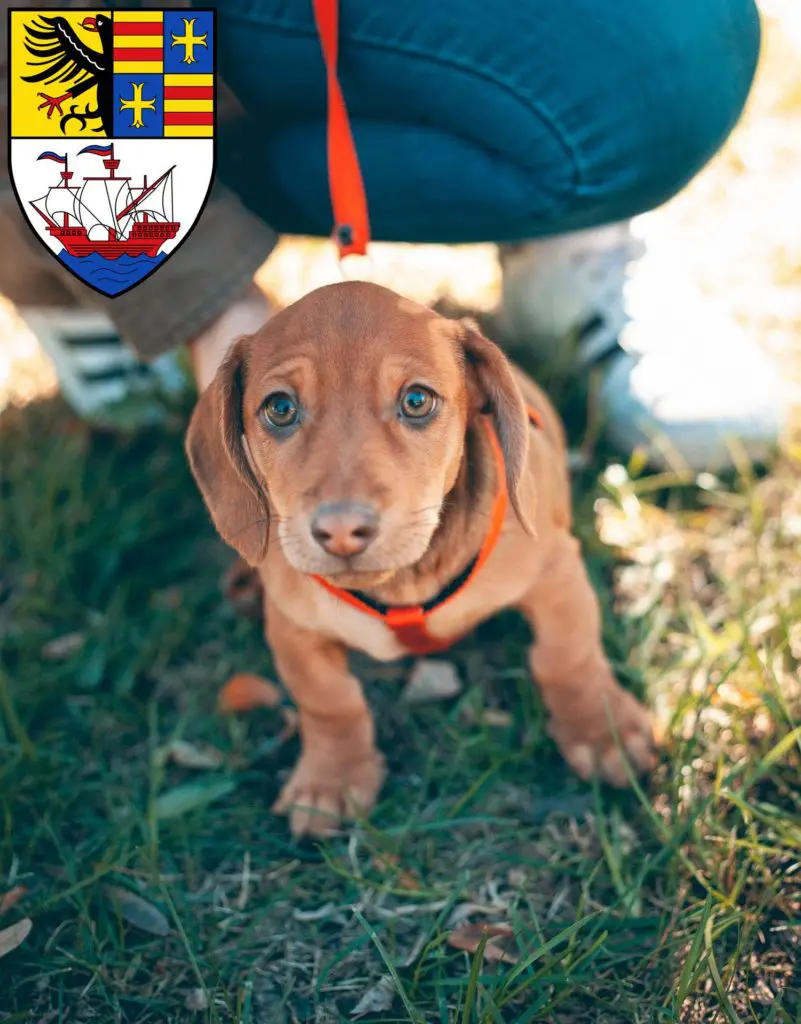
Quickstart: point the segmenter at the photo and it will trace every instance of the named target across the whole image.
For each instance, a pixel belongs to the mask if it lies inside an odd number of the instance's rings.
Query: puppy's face
[[[455,481],[462,455],[467,403],[461,349],[450,321],[381,289],[370,289],[368,302],[357,285],[312,295],[272,320],[243,346],[243,423],[257,477],[265,483],[283,552],[291,564],[301,572],[325,575],[344,585],[357,585],[417,562],[426,550],[439,518],[443,499]]]
[[[350,282],[317,290],[271,319],[259,332],[238,342],[210,388],[199,401],[187,439],[193,469],[221,534],[254,565],[264,556],[268,522],[288,561],[300,572],[322,575],[345,587],[367,587],[418,561],[428,548],[446,499],[459,474],[468,419],[488,402],[473,346],[491,346],[508,374],[506,362],[493,345],[463,326],[377,286]]]

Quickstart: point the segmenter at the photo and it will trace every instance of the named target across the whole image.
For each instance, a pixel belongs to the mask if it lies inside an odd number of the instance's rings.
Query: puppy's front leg
[[[338,643],[294,624],[271,601],[265,600],[266,634],[279,675],[297,703],[302,748],[300,759],[274,806],[274,811],[290,814],[290,829],[295,836],[304,834],[325,835],[336,831],[341,817],[351,818],[372,808],[384,777],[384,761],[375,746],[373,719],[359,682],[349,671],[345,648]]]
[[[628,778],[618,742],[636,772],[650,770],[656,762],[653,728],[648,710],[616,682],[602,647],[599,606],[581,558],[578,541],[565,533],[556,544],[535,586],[526,594],[519,607],[536,634],[530,653],[530,665],[552,717],[549,729],[566,759],[581,777],[586,778],[597,772],[607,781],[620,786],[627,785]]]

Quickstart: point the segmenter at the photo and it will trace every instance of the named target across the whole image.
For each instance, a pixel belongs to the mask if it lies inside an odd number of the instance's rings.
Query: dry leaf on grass
[[[258,707],[276,708],[280,703],[282,698],[281,692],[275,684],[250,673],[238,673],[229,679],[220,692],[218,700],[218,706],[220,711],[227,714],[252,710]]]
[[[487,940],[482,955],[486,961],[513,964],[519,960],[519,954],[513,946],[514,932],[509,924],[477,924],[466,922],[449,932],[447,942],[454,948],[472,953],[476,952],[485,936]]]
[[[0,959],[18,947],[26,939],[32,928],[32,922],[30,918],[24,918],[13,925],[0,931]]]
[[[102,890],[103,894],[119,911],[121,917],[126,921],[142,931],[159,936],[167,936],[170,932],[169,923],[164,913],[147,900],[123,886],[103,885]]]
[[[461,693],[462,687],[455,665],[449,661],[430,659],[418,659],[414,665],[401,697],[402,702],[410,704],[444,700],[457,696]]]
[[[206,746],[201,748],[183,740],[172,740],[164,749],[165,758],[172,761],[179,766],[191,769],[202,770],[207,769],[212,770],[218,768],[223,764],[224,758],[223,753],[215,748]]]
[[[508,906],[502,899],[495,902],[479,903],[471,901],[457,904],[450,913],[447,920],[447,926],[454,929],[466,922],[471,917],[477,915],[498,915],[508,910]]]
[[[65,660],[84,646],[86,639],[82,633],[74,632],[57,637],[43,645],[40,652],[43,659],[50,661],[58,661]]]
[[[313,909],[305,910],[298,908],[294,908],[292,912],[293,918],[300,922],[314,922],[332,919],[344,919],[341,913],[345,908],[332,902],[327,902],[321,906]]]
[[[237,783],[232,779],[202,779],[174,787],[159,796],[155,803],[155,813],[158,820],[169,820],[198,809],[226,796],[235,790]]]
[[[20,899],[27,894],[28,890],[26,886],[18,885],[7,891],[0,899],[0,917],[18,903]]]
[[[507,727],[514,724],[513,715],[509,712],[501,709],[491,708],[484,708],[478,717],[479,722],[490,727]]]
[[[517,867],[509,868],[507,875],[507,881],[509,885],[516,889],[524,888],[528,880],[528,875],[524,869]]]
[[[188,993],[185,1000],[185,1005],[186,1009],[192,1012],[200,1012],[205,1011],[208,1007],[208,1000],[206,992],[201,988],[194,988]]]
[[[477,725],[492,728],[508,728],[514,724],[514,719],[511,713],[505,710],[496,708],[475,708],[466,703],[460,710],[460,716],[464,724],[472,727]]]
[[[374,986],[366,990],[349,1015],[354,1018],[368,1014],[386,1013],[391,1007],[396,993],[395,983],[390,975],[383,975]]]
[[[410,891],[419,891],[422,887],[417,877],[410,871],[401,867],[398,856],[387,853],[379,853],[372,858],[373,864],[381,872],[394,874],[393,887]]]

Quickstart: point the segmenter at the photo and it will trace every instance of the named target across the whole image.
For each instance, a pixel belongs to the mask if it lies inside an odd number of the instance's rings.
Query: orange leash
[[[339,250],[340,259],[349,255],[365,255],[370,238],[369,216],[363,179],[345,102],[337,74],[339,19],[339,0],[313,0],[314,15],[326,70],[327,88],[327,154],[330,196],[335,220],[333,236]],[[337,587],[321,576],[311,576],[329,593],[362,612],[380,620],[394,632],[402,646],[413,654],[427,654],[448,649],[459,638],[441,639],[430,636],[427,626],[428,616],[452,600],[470,583],[486,562],[497,544],[503,525],[508,505],[504,458],[498,439],[490,424],[486,422],[499,482],[490,518],[490,525],[478,555],[464,580],[447,596],[425,606],[393,607],[381,612],[353,593]],[[541,429],[542,423],[538,411],[528,407],[529,422]]]
[[[500,536],[508,507],[508,493],[506,483],[505,459],[496,434],[488,419],[484,421],[492,449],[498,480],[498,488],[490,515],[490,524],[477,557],[463,582],[447,596],[427,605],[390,607],[385,613],[376,609],[352,592],[336,586],[323,577],[316,575],[312,576],[322,587],[335,597],[362,612],[380,620],[393,632],[401,645],[412,654],[421,655],[439,652],[450,648],[461,637],[438,638],[431,635],[428,630],[428,618],[434,611],[438,611],[460,594],[473,580],[492,554]],[[531,424],[542,430],[542,421],[538,411],[528,406],[528,417]]]
[[[339,19],[338,0],[313,0],[314,15],[321,44],[327,79],[327,153],[330,195],[335,220],[333,236],[339,250],[340,259],[351,254],[365,255],[370,238],[369,218],[365,188],[345,102],[337,74]]]

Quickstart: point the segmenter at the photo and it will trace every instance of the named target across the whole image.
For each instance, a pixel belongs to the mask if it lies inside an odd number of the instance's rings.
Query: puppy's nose
[[[311,520],[311,532],[314,539],[327,553],[340,557],[352,557],[364,551],[374,539],[378,531],[378,516],[374,509],[367,505],[348,501],[322,504],[318,507]]]

